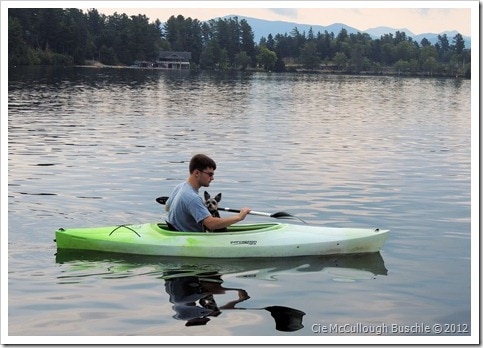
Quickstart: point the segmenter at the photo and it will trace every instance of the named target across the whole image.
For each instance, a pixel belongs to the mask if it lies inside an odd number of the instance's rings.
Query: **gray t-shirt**
[[[203,228],[202,221],[206,218],[211,215],[198,193],[188,182],[183,182],[175,187],[171,195],[167,201],[166,206],[168,210],[168,222],[172,224],[178,231],[197,232],[203,232]]]

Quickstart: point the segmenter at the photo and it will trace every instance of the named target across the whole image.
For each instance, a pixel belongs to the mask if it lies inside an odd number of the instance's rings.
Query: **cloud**
[[[416,9],[415,12],[420,14],[422,17],[426,17],[430,15],[430,9],[428,8],[423,8],[421,9]]]
[[[269,9],[269,11],[277,15],[288,18],[294,20],[297,18],[298,14],[298,9],[294,8],[273,8]]]

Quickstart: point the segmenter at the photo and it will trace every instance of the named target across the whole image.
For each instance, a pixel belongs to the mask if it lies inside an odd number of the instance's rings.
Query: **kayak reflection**
[[[248,294],[244,289],[234,288],[227,288],[222,286],[223,281],[220,274],[209,274],[205,273],[198,276],[175,276],[171,278],[168,274],[165,277],[165,288],[169,296],[169,300],[173,305],[173,309],[176,313],[173,317],[179,320],[186,320],[186,326],[202,325],[206,325],[210,318],[219,316],[223,310],[265,310],[269,312],[275,321],[276,330],[289,332],[299,330],[303,328],[302,319],[305,314],[303,311],[283,306],[270,306],[263,308],[237,308],[236,305],[250,298]],[[220,306],[216,303],[214,295],[225,294],[232,291],[236,298]]]
[[[124,273],[129,276],[140,274],[162,275],[167,273],[173,275],[178,272],[180,276],[193,275],[198,277],[200,269],[221,274],[237,274],[237,277],[259,279],[272,281],[283,275],[291,276],[323,272],[339,278],[344,278],[356,280],[379,275],[387,275],[388,271],[380,252],[372,253],[348,255],[294,257],[288,258],[228,259],[184,258],[135,255],[89,251],[67,250],[58,250],[56,254],[56,263],[67,265],[71,271],[86,272],[85,276],[92,272],[93,277],[100,274],[96,271],[110,270],[106,274],[115,274],[120,276]],[[77,277],[77,272],[68,272],[64,277]]]

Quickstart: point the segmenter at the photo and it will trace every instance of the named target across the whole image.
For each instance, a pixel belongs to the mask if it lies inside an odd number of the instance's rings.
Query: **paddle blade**
[[[160,204],[165,205],[167,200],[168,200],[169,197],[165,196],[160,197],[156,198],[156,202]]]
[[[302,323],[303,317],[306,313],[302,311],[295,309],[287,307],[281,306],[272,306],[264,308],[271,313],[271,315],[275,320],[276,324],[276,328],[278,331],[291,332],[299,330],[304,327]]]
[[[285,212],[277,212],[270,215],[270,216],[274,218],[281,219],[296,219],[304,223],[306,223],[305,221],[295,216]]]
[[[274,218],[280,218],[278,219],[289,218],[293,218],[295,217],[290,214],[285,212],[277,212],[270,215],[270,216]]]

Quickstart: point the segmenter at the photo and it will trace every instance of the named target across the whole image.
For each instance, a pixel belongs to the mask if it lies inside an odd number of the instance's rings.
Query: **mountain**
[[[311,27],[315,35],[319,32],[324,33],[326,29],[329,33],[333,32],[336,36],[340,31],[341,29],[345,28],[349,34],[359,32],[359,30],[341,23],[335,23],[328,26],[312,25],[281,21],[271,21],[249,17],[234,15],[228,15],[220,18],[225,19],[236,17],[240,20],[245,19],[252,29],[255,37],[254,39],[257,44],[262,36],[263,37],[267,38],[270,33],[274,37],[278,34],[282,35],[286,34],[290,35],[295,27],[301,33],[305,32],[307,34]]]
[[[390,33],[395,34],[396,32],[397,31],[406,33],[406,36],[415,38],[414,37],[415,35],[408,29],[407,28],[401,29],[397,29],[389,27],[384,26],[381,26],[377,27],[368,29],[364,31],[372,36],[370,37],[378,38],[386,34]]]
[[[383,35],[392,33],[394,35],[397,31],[406,33],[406,36],[410,37],[416,42],[420,43],[423,38],[425,38],[434,45],[438,42],[438,36],[446,34],[451,45],[453,38],[459,33],[455,30],[451,31],[446,31],[439,33],[430,33],[416,34],[412,33],[409,29],[405,28],[401,29],[397,29],[388,27],[377,27],[365,30],[364,32],[370,34],[374,38],[379,38]],[[465,48],[471,48],[471,37],[462,35],[465,42]]]
[[[284,35],[285,34],[290,35],[295,27],[301,33],[308,33],[311,27],[314,34],[327,32],[332,33],[337,36],[343,28],[347,30],[348,34],[354,34],[359,32],[369,34],[374,39],[380,38],[383,34],[395,34],[397,31],[406,33],[406,36],[410,37],[419,44],[424,37],[433,44],[438,43],[438,35],[446,34],[451,45],[454,36],[459,32],[455,31],[447,31],[439,33],[426,33],[416,35],[406,28],[394,28],[382,26],[368,29],[364,31],[341,23],[336,23],[326,26],[280,21],[272,21],[236,15],[228,15],[220,18],[225,19],[237,17],[239,21],[243,19],[247,21],[254,33],[254,39],[257,44],[263,36],[267,38],[270,33],[274,37],[278,34]],[[466,48],[471,48],[471,36],[463,36]]]

